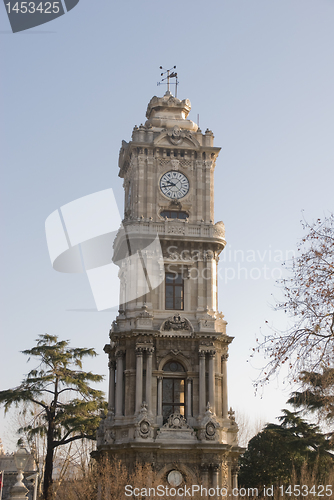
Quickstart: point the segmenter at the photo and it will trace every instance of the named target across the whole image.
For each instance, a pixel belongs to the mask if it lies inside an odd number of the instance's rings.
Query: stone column
[[[206,290],[206,304],[209,310],[213,310],[214,308],[213,296],[214,292],[213,283],[214,275],[213,277],[212,255],[208,255],[204,261],[205,271],[204,276],[205,274],[205,280],[204,278]]]
[[[145,396],[146,402],[148,406],[148,411],[152,413],[152,356],[154,351],[154,347],[151,347],[146,350],[146,392]]]
[[[222,384],[222,414],[223,418],[228,418],[228,398],[227,377],[227,364],[228,354],[223,354],[221,358],[222,360],[222,377],[223,375]]]
[[[208,382],[208,393],[209,391],[208,397],[212,410],[213,414],[215,411],[215,368],[214,364],[216,351],[213,350],[209,352],[209,362],[208,373],[209,377]]]
[[[238,474],[239,468],[237,462],[234,462],[232,466],[231,472],[232,478],[232,488],[238,488]]]
[[[136,403],[135,408],[136,414],[140,411],[142,403],[143,389],[143,352],[142,348],[136,348],[136,394],[135,399]]]
[[[192,379],[193,378],[189,377],[187,379],[187,418],[192,416],[192,391],[191,389]]]
[[[158,376],[157,378],[158,384],[158,395],[157,393],[158,399],[157,397],[158,401],[157,407],[158,405],[157,411],[157,415],[158,417],[162,417],[162,376]]]
[[[209,484],[208,478],[209,480],[208,470],[208,466],[207,464],[203,464],[201,465],[202,477],[202,481],[203,487],[208,489],[209,485],[208,482]]]
[[[121,351],[117,351],[116,356],[117,359],[116,364],[116,391],[115,412],[115,416],[122,416],[123,412],[123,359],[124,351],[120,350]]]
[[[114,359],[110,359],[108,364],[109,368],[109,384],[108,405],[108,411],[114,411],[115,409],[115,361]]]
[[[212,467],[212,485],[215,490],[219,484],[219,475],[220,465],[218,464],[214,464]]]
[[[205,382],[205,351],[199,351],[199,414],[203,416],[205,412],[206,405]]]

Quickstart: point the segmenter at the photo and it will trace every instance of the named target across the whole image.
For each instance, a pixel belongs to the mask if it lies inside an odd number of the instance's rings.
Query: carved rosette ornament
[[[206,438],[209,439],[215,439],[216,432],[216,428],[213,422],[208,422],[205,429],[206,434]]]

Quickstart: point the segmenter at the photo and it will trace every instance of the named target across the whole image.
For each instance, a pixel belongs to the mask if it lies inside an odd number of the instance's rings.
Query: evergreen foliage
[[[240,460],[240,467],[239,480],[240,486],[258,488],[260,492],[265,485],[272,485],[289,484],[294,473],[299,477],[305,466],[320,481],[325,479],[329,472],[333,470],[334,456],[331,452],[332,447],[331,434],[323,434],[318,426],[308,423],[297,414],[287,410],[283,410],[283,415],[279,417],[280,424],[269,424],[249,442],[248,448]]]
[[[47,446],[44,475],[43,490],[43,499],[47,500],[51,499],[51,492],[54,450],[58,447],[80,439],[95,439],[100,417],[100,412],[105,406],[102,392],[91,387],[90,384],[100,382],[104,377],[82,370],[82,358],[96,356],[95,350],[87,348],[69,348],[69,341],[60,341],[57,336],[45,334],[38,337],[36,346],[31,349],[22,351],[27,356],[39,359],[40,363],[38,367],[30,371],[18,387],[0,392],[0,404],[3,404],[6,412],[12,405],[18,406],[23,405],[25,411],[32,402],[40,408],[40,412],[30,424],[19,430],[31,436],[38,434],[46,436]]]

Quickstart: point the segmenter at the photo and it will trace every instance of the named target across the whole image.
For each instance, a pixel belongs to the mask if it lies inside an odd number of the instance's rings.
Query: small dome
[[[175,97],[168,91],[163,97],[154,96],[149,103],[147,109],[146,116],[148,119],[144,125],[154,127],[159,129],[170,128],[177,126],[181,129],[197,132],[198,126],[190,120],[186,120],[191,108],[191,102],[187,99],[181,100]]]

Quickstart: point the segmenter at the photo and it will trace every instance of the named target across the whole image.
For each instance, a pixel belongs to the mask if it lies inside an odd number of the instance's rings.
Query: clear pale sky
[[[297,240],[303,235],[300,221],[303,209],[306,220],[311,221],[333,210],[334,118],[333,94],[334,84],[334,4],[332,0],[227,0],[200,2],[196,0],[121,2],[81,0],[72,11],[52,22],[22,33],[12,34],[4,5],[0,6],[1,76],[1,337],[0,390],[14,387],[35,363],[26,364],[26,358],[18,351],[32,347],[38,334],[47,332],[70,340],[73,346],[95,347],[100,356],[85,367],[107,376],[107,359],[103,351],[115,312],[74,312],[73,309],[94,309],[94,302],[86,276],[56,273],[51,266],[46,244],[44,226],[46,218],[57,208],[78,198],[111,187],[115,191],[121,214],[123,209],[122,182],[118,177],[118,154],[122,139],[130,140],[133,126],[144,122],[147,104],[153,95],[163,95],[164,87],[157,87],[161,65],[168,68],[176,64],[180,83],[177,97],[191,99],[192,109],[189,118],[196,122],[199,113],[201,130],[208,128],[214,132],[216,145],[222,147],[215,172],[215,219],[225,221],[227,245],[220,267],[219,305],[228,323],[228,334],[234,336],[229,359],[229,383],[230,405],[254,419],[273,421],[285,404],[290,389],[275,379],[260,395],[254,396],[253,383],[264,360],[247,361],[256,337],[266,330],[265,322],[284,328],[288,320],[270,307],[281,294],[275,283],[283,257],[296,249]],[[11,420],[0,412],[0,435],[8,452],[14,449],[8,437]]]

